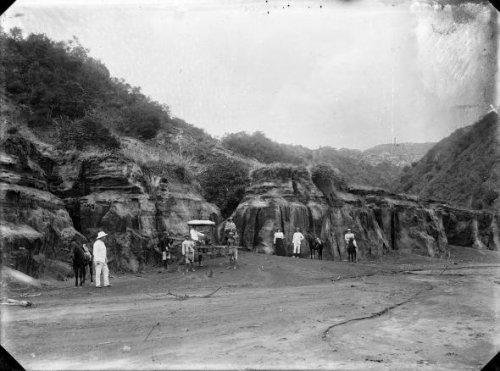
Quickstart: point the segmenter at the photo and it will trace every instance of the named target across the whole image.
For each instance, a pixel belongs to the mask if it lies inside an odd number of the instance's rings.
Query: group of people
[[[318,236],[308,233],[307,238],[301,233],[300,228],[296,228],[296,230],[292,236],[292,246],[293,248],[292,257],[296,258],[300,257],[302,242],[307,239],[309,245],[311,260],[314,256],[317,251],[318,259],[322,260],[322,254],[324,243]],[[358,248],[354,233],[348,228],[344,236],[349,262],[357,262],[357,250]],[[286,249],[284,233],[278,228],[274,234],[273,243],[276,255],[286,256],[288,255]]]
[[[75,275],[75,286],[81,285],[85,282],[86,268],[89,267],[91,283],[95,274],[95,286],[99,288],[111,286],[109,282],[109,274],[107,252],[105,241],[107,234],[103,231],[99,231],[91,252],[87,245],[75,246],[73,253],[73,267]],[[195,260],[201,268],[203,256],[200,252],[195,256],[197,244],[199,247],[203,240],[207,241],[204,234],[191,228],[189,234],[185,235],[181,245],[181,251],[186,267],[186,271],[194,271]],[[238,257],[237,238],[238,238],[236,226],[231,217],[225,224],[223,229],[225,242],[228,249],[229,260],[235,270]],[[174,241],[170,233],[166,232],[160,240],[163,267],[167,269],[171,255],[170,251],[173,245]],[[344,236],[349,262],[356,262],[358,246],[353,232],[348,228]],[[276,255],[287,256],[284,233],[279,229],[275,230],[273,242]],[[318,259],[322,259],[323,241],[316,235],[308,234],[307,238],[309,245],[312,259],[316,250]],[[306,238],[298,227],[292,236],[293,251],[292,256],[296,258],[300,257],[302,243]],[[101,286],[101,275],[103,280],[103,285]]]
[[[205,234],[193,228],[190,228],[190,232],[183,237],[183,241],[181,243],[181,253],[186,267],[186,271],[194,271],[195,264],[197,261],[199,267],[203,267],[202,262],[203,254],[198,250],[202,248],[203,243],[208,244],[209,242]],[[225,244],[227,245],[229,261],[234,269],[236,269],[236,263],[238,259],[238,255],[237,240],[238,236],[236,226],[231,217],[226,222],[223,229]],[[162,256],[162,262],[165,269],[168,267],[168,263],[171,259],[171,249],[173,246],[174,240],[169,232],[165,232],[164,236],[160,241]]]
[[[194,265],[196,259],[198,262],[198,266],[202,266],[202,254],[195,255],[196,249],[196,245],[201,243],[205,236],[204,234],[191,228],[190,233],[183,236],[183,240],[181,244],[181,253],[186,265],[186,271],[194,271]],[[172,259],[171,250],[174,243],[174,239],[169,231],[165,231],[160,240],[160,249],[162,257],[162,265],[167,271],[168,267],[168,262]]]

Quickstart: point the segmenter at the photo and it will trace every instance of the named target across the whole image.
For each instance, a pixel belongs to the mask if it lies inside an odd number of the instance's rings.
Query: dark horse
[[[75,286],[78,286],[79,279],[81,287],[85,281],[86,269],[86,265],[88,264],[88,260],[85,254],[83,247],[79,245],[75,245],[73,252],[73,268],[75,276]]]
[[[310,252],[310,258],[313,259],[315,254],[315,251],[317,251],[319,261],[320,260],[322,260],[322,253],[324,245],[322,240],[321,239],[317,237],[312,235],[308,235],[307,238],[309,246]]]

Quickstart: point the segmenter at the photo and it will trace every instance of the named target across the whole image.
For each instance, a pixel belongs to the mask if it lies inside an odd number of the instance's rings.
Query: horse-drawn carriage
[[[187,222],[189,232],[190,240],[194,242],[194,260],[201,266],[203,260],[210,259],[217,257],[229,257],[231,262],[235,263],[238,255],[237,250],[238,248],[237,233],[232,234],[223,229],[221,242],[217,235],[216,223],[209,220],[191,220]],[[173,249],[170,250],[175,261],[185,261],[182,252],[182,238],[173,238]]]
[[[198,254],[202,254],[207,256],[210,258],[225,255],[226,251],[226,246],[221,245],[214,243],[217,241],[216,228],[216,223],[212,221],[208,220],[192,220],[187,222],[188,227],[189,225],[191,238],[196,241],[195,249]]]

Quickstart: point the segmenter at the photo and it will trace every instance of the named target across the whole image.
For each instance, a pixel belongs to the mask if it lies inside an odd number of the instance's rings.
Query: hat
[[[350,232],[352,230],[349,228],[346,230]]]
[[[97,236],[97,239],[99,239],[106,236],[108,235],[103,231],[100,231]]]

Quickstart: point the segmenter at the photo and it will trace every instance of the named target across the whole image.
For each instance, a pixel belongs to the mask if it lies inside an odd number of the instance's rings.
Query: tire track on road
[[[350,323],[379,317],[388,312],[396,308],[415,300],[423,292],[432,290],[436,287],[429,282],[425,282],[427,286],[416,293],[407,299],[389,306],[381,310],[371,314],[346,320],[332,324],[322,332],[322,339],[326,341],[331,330],[337,327]],[[345,279],[366,277],[369,276],[373,276],[377,274],[385,275],[390,274],[411,274],[412,272],[423,271],[432,271],[432,269],[428,269],[417,268],[419,269],[408,270],[408,269],[399,271],[385,272],[369,273],[365,275],[360,275],[344,277],[337,280]],[[424,275],[435,275],[440,276],[447,270],[472,269],[495,268],[500,268],[500,265],[481,265],[477,266],[464,266],[454,267],[446,266],[438,273],[430,273]],[[327,277],[331,279],[333,277]]]

